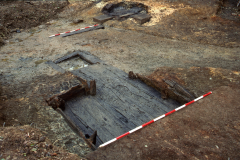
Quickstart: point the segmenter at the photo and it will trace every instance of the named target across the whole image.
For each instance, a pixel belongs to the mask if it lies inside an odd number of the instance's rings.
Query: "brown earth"
[[[148,77],[154,80],[161,82],[163,78],[167,79],[171,79],[177,82],[182,85],[189,90],[194,93],[195,96],[198,97],[212,90],[214,90],[222,86],[228,86],[232,88],[239,89],[240,89],[240,72],[238,71],[234,71],[226,69],[217,68],[205,67],[200,67],[182,68],[162,67],[157,69],[153,72],[153,73],[147,76]]]
[[[179,111],[142,129],[119,140],[87,155],[87,159],[95,160],[100,159],[102,160],[107,159],[151,159],[165,160],[166,159],[180,159],[184,160],[189,159],[209,159],[213,160],[228,159],[232,159],[236,160],[240,158],[239,152],[240,148],[239,142],[240,138],[240,123],[239,118],[240,110],[239,106],[240,106],[239,98],[240,94],[239,90],[232,89],[229,87],[221,87],[213,91],[213,93],[198,102],[194,103]]]
[[[0,156],[1,160],[9,159],[16,160],[33,159],[31,160],[40,159],[46,159],[44,160],[53,159],[57,159],[59,160],[61,159],[76,160],[80,158],[75,154],[69,153],[64,150],[61,148],[54,146],[51,141],[47,138],[46,139],[46,134],[42,133],[40,130],[30,127],[32,126],[24,125],[26,126],[12,127],[1,127],[0,130],[0,151],[1,155]]]
[[[128,19],[124,21],[113,20],[105,22],[105,25],[116,28],[127,29],[135,31],[142,32],[156,36],[165,37],[171,39],[175,39],[197,43],[205,44],[209,44],[228,47],[239,47],[240,41],[239,35],[240,31],[240,12],[239,12],[235,1],[229,0],[224,1],[214,0],[208,1],[210,0],[196,1],[192,0],[188,1],[180,0],[173,2],[159,1],[161,0],[153,1],[140,0],[129,1],[132,2],[139,2],[147,6],[149,6],[148,13],[152,16],[151,20],[147,23],[140,25],[133,19]],[[88,11],[82,14],[89,17],[93,17],[100,14],[101,9],[94,7]],[[115,3],[120,1],[110,1],[107,3]]]
[[[74,134],[61,116],[45,103],[45,98],[53,93],[51,89],[70,78],[66,75],[62,75],[44,63],[49,60],[54,60],[74,50],[83,50],[88,51],[110,64],[127,72],[132,71],[146,75],[150,75],[155,69],[160,68],[151,76],[162,75],[166,76],[169,74],[181,79],[182,84],[197,95],[201,95],[211,90],[215,90],[222,85],[234,88],[239,88],[239,43],[239,16],[233,16],[232,13],[239,13],[231,0],[218,4],[216,0],[199,2],[192,0],[186,2],[181,0],[174,2],[159,1],[138,1],[150,7],[149,12],[153,17],[150,22],[139,26],[132,18],[121,22],[115,20],[104,23],[106,29],[84,33],[64,38],[58,37],[46,38],[50,35],[88,26],[93,24],[92,17],[97,16],[106,2],[95,3],[91,2],[75,2],[60,10],[52,6],[53,2],[47,2],[41,5],[32,5],[27,3],[17,2],[6,3],[0,2],[0,11],[7,11],[0,16],[9,15],[7,19],[2,18],[0,23],[5,25],[0,30],[4,35],[0,36],[7,40],[0,40],[0,44],[6,43],[0,50],[0,84],[0,123],[5,125],[4,130],[11,126],[29,125],[33,123],[33,127],[45,132],[47,137],[57,146],[83,157],[91,151],[80,137]],[[174,159],[178,156],[184,158],[189,156],[191,148],[187,148],[181,156],[181,149],[185,147],[185,143],[180,143],[177,149],[172,142],[167,141],[162,149],[162,155],[166,159],[170,158]],[[139,145],[132,153],[138,152],[143,159],[156,155],[158,151],[151,148]],[[121,154],[114,152],[119,149],[125,151],[120,146],[127,145],[134,146],[134,142],[130,144],[125,144],[116,142],[115,151],[109,155],[109,159],[117,159],[114,157],[121,157],[118,159],[130,159],[127,153]],[[216,159],[216,154],[223,158],[227,157],[207,146],[203,152],[212,159]],[[193,122],[193,128],[197,126],[192,112],[192,118],[178,123],[184,126],[178,131],[180,135],[184,133],[183,129]],[[72,24],[72,19],[84,19],[82,24]],[[226,135],[222,140],[226,148],[225,142],[233,140]],[[235,125],[236,121],[233,117],[228,125]],[[207,122],[206,129],[212,125],[205,119],[201,124]],[[147,132],[152,135],[156,132],[146,129],[143,135]],[[218,139],[212,139],[221,150]],[[203,146],[205,142],[196,141],[196,145]],[[12,20],[16,17],[20,18],[24,23]],[[231,134],[238,134],[240,130],[231,130]],[[14,33],[16,28],[23,29],[20,33]],[[47,14],[51,15],[49,19],[42,19]],[[12,146],[11,150],[10,155],[17,149]],[[230,104],[235,104],[232,94]],[[204,111],[211,111],[211,107],[206,107]],[[231,150],[225,154],[232,153],[233,157],[235,152]],[[193,157],[200,157],[198,153],[194,153]],[[152,143],[161,143],[162,140],[156,141]],[[170,132],[178,128],[174,126]],[[234,143],[234,148],[240,148]],[[167,131],[161,135],[168,135]],[[26,9],[21,11],[20,6]],[[219,119],[216,114],[214,118]],[[229,112],[226,114],[235,114]],[[51,18],[59,18],[54,20]]]
[[[50,20],[57,18],[57,14],[61,12],[66,5],[67,7],[68,2],[53,2],[55,1],[50,2],[32,1],[27,2],[21,1],[23,2],[17,2],[1,1],[0,4],[0,46],[4,44],[3,38],[5,40],[11,35],[10,33],[18,31],[16,30],[23,31],[23,29],[28,29],[32,27],[35,27],[42,24],[47,22]]]

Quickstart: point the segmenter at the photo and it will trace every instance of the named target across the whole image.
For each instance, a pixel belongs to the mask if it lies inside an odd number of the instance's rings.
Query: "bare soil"
[[[17,2],[1,1],[0,4],[0,46],[4,43],[2,39],[6,39],[11,35],[10,33],[19,31],[23,31],[23,29],[28,29],[32,27],[35,27],[44,23],[45,23],[50,20],[53,19],[57,18],[57,14],[61,12],[63,8],[67,6],[68,2],[56,2],[52,1],[52,2],[30,1],[26,2],[22,1],[23,2]]]
[[[75,154],[69,153],[62,149],[53,145],[51,141],[46,137],[46,135],[39,130],[26,125],[25,126],[13,127],[1,127],[0,130],[0,147],[1,159],[23,160],[27,158],[30,159],[60,159],[58,160],[65,158],[63,159],[76,160],[80,158]]]
[[[177,82],[182,85],[190,91],[193,92],[196,97],[198,97],[210,91],[211,90],[215,90],[220,87],[223,86],[228,86],[232,88],[239,89],[240,89],[240,72],[238,71],[234,71],[226,69],[217,68],[205,67],[199,67],[183,68],[161,67],[162,68],[157,68],[153,73],[147,76],[148,77],[152,79],[160,82],[163,78],[167,79],[171,79]]]
[[[138,1],[150,7],[148,11],[152,18],[149,22],[143,25],[139,25],[131,18],[124,21],[113,20],[104,23],[105,29],[82,33],[64,38],[60,37],[47,38],[51,35],[88,26],[94,24],[91,18],[101,14],[101,10],[104,5],[114,1],[95,3],[87,1],[72,2],[68,6],[51,2],[31,2],[32,4],[21,2],[0,2],[1,21],[0,32],[0,43],[4,45],[0,49],[0,124],[6,126],[0,130],[7,130],[11,126],[19,127],[32,124],[32,129],[39,129],[50,140],[53,145],[64,149],[81,157],[85,157],[91,151],[82,139],[73,132],[64,120],[63,117],[46,104],[45,98],[53,94],[53,88],[57,86],[63,81],[69,79],[68,75],[60,74],[45,63],[49,60],[54,60],[74,50],[85,50],[114,66],[126,72],[132,71],[146,75],[151,75],[156,78],[160,74],[164,76],[173,75],[180,79],[186,87],[197,95],[201,95],[210,90],[215,90],[221,86],[225,85],[236,89],[224,88],[229,93],[234,93],[225,98],[226,103],[219,100],[226,97],[217,95],[212,99],[217,101],[214,106],[220,107],[224,105],[232,104],[226,114],[231,115],[226,123],[233,127],[239,122],[234,117],[238,112],[237,108],[230,108],[239,105],[235,101],[239,86],[240,57],[239,46],[240,42],[239,33],[239,16],[232,15],[232,13],[240,14],[232,0],[220,2],[216,0],[206,1],[184,1],[168,2],[160,1]],[[166,137],[166,142],[158,136],[170,135],[173,131],[182,135],[187,125],[194,123],[192,128],[186,131],[191,135],[191,130],[197,129],[198,137],[203,138],[199,135],[203,128],[196,128],[204,124],[207,129],[212,125],[216,127],[227,126],[221,119],[223,109],[214,115],[213,119],[207,119],[211,115],[204,117],[203,121],[197,121],[194,116],[200,116],[190,109],[191,117],[186,118],[184,114],[169,117],[169,122],[178,119],[180,125],[173,125],[167,130],[157,129],[153,131],[146,128],[143,134],[137,132],[136,136],[153,135],[157,132],[164,132],[153,139],[148,139],[149,143],[160,143],[164,141],[164,145],[154,149],[149,147],[142,146],[134,141],[129,144],[124,142],[117,143],[109,149],[104,149],[105,153],[101,153],[98,157],[105,156],[114,159],[120,157],[119,159],[129,159],[128,154],[136,152],[139,159],[155,159],[160,149],[162,157],[176,159],[196,157],[204,159],[199,153],[203,152],[206,159],[213,159],[231,157],[238,159],[234,148],[228,151],[215,149],[204,148],[205,142],[208,147],[215,143],[222,150],[220,143],[226,148],[231,147],[240,148],[229,134],[234,135],[240,134],[238,129],[218,131],[223,134],[222,140],[212,138],[212,143],[208,145],[207,141],[195,141],[193,146],[203,146],[203,151],[196,153],[198,148],[189,147],[182,151],[185,146],[192,146],[186,138],[186,145],[181,141],[176,148],[175,144],[169,141],[175,137]],[[9,148],[9,154],[4,154],[5,158],[9,156],[14,157],[17,146]],[[199,111],[204,110],[208,115],[212,110],[211,105],[204,107],[200,107]],[[123,149],[124,144],[132,147],[124,153],[114,151]],[[84,23],[73,24],[73,19],[83,19]],[[39,158],[34,154],[30,154],[31,158]],[[19,27],[22,33],[15,33]],[[208,137],[213,132],[207,130]],[[134,145],[139,148],[132,149]],[[71,64],[65,64],[72,68]],[[224,91],[220,89],[217,93]],[[233,145],[226,142],[231,141]],[[214,120],[214,124],[209,123]],[[157,126],[163,124],[159,122]],[[178,126],[182,127],[178,131]],[[143,138],[140,142],[145,142]],[[156,68],[159,68],[155,73]]]

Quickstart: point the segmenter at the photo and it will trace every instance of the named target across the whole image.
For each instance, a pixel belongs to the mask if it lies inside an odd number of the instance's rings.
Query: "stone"
[[[113,19],[113,16],[105,15],[99,15],[101,16],[94,17],[93,20],[94,22],[103,23],[109,20]]]
[[[37,27],[40,29],[45,29],[46,27],[46,25],[41,25]]]
[[[46,138],[47,137],[40,137],[39,140],[39,142],[44,142]]]
[[[148,22],[151,18],[151,16],[147,14],[137,14],[133,16],[132,17],[140,24],[142,24]]]

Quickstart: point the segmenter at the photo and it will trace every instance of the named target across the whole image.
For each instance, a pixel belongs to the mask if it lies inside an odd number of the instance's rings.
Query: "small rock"
[[[46,138],[47,137],[40,137],[39,140],[39,142],[44,142]]]
[[[43,29],[46,28],[46,25],[42,25],[38,26],[39,29]]]
[[[57,156],[57,153],[52,153],[51,156]]]
[[[20,30],[16,30],[17,33],[21,33],[21,31]]]
[[[45,157],[51,156],[50,155],[50,153],[49,152],[45,152]]]
[[[74,20],[73,21],[74,24],[82,23],[84,21],[81,19],[76,19]]]
[[[166,7],[163,7],[159,9],[161,10],[159,11],[164,12],[166,9]]]

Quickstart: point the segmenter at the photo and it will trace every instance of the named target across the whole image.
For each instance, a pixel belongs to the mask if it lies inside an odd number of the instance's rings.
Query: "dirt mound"
[[[56,18],[58,13],[62,11],[64,7],[68,5],[68,3],[66,2],[43,2],[35,1],[37,2],[32,1],[28,2],[15,2],[3,1],[5,2],[0,2],[0,46],[4,44],[4,41],[1,39],[6,39],[10,36],[10,32],[18,32],[22,29],[26,29],[28,28],[35,27],[50,20],[51,19]]]
[[[240,81],[240,72],[238,71],[233,71],[225,69],[218,68],[204,67],[192,67],[188,69],[186,68],[176,68],[166,67],[162,67],[157,69],[150,75],[148,77],[157,81],[161,80],[161,77],[168,78],[172,79],[184,86],[191,91],[197,96],[201,96],[203,94],[212,90],[214,90],[221,86],[229,86],[233,88],[237,88],[240,89],[239,83]]]

